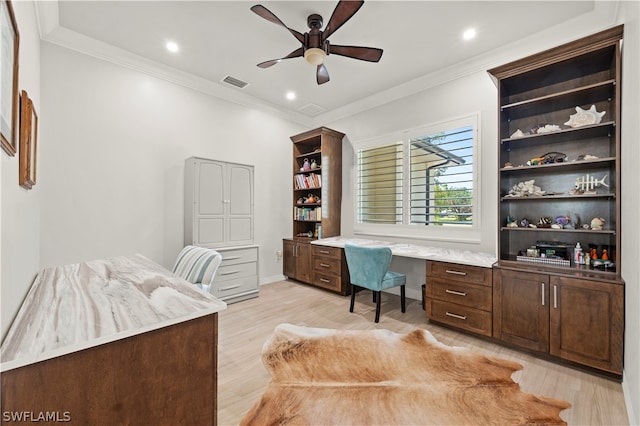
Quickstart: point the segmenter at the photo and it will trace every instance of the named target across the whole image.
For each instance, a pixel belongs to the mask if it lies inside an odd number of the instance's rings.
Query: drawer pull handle
[[[242,257],[240,256],[232,256],[228,257],[223,257],[223,261],[226,260],[234,260],[239,259]]]
[[[238,270],[231,270],[233,271],[227,271],[219,273],[222,275],[227,275],[239,273],[242,271]]]
[[[464,276],[466,276],[466,272],[463,272],[451,270],[447,270],[444,272],[451,274],[459,275]]]
[[[460,292],[452,290],[446,289],[445,291],[446,293],[455,295],[459,296],[463,296],[463,297],[467,295],[467,293],[465,292]]]
[[[320,277],[320,281],[326,283],[330,283],[331,281],[327,279],[321,278]]]
[[[541,282],[541,305],[544,306],[545,306],[545,283],[543,282]]]
[[[241,286],[239,285],[235,285],[233,286],[226,287],[219,289],[222,291],[226,291],[238,288],[239,287]]]
[[[320,266],[323,267],[327,268],[331,266],[329,264],[321,263],[320,262]]]
[[[330,254],[330,251],[322,250],[320,250],[318,251],[322,254]]]
[[[453,313],[447,312],[446,311],[445,315],[448,316],[463,320],[466,320],[467,318],[466,316],[458,315]]]

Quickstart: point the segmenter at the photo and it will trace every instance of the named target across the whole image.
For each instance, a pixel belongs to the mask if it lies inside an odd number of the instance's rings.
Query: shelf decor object
[[[499,136],[498,259],[493,272],[493,337],[504,343],[592,369],[619,379],[623,368],[624,305],[624,281],[621,276],[620,256],[614,252],[621,247],[621,172],[620,168],[621,124],[621,52],[623,29],[621,25],[490,70],[498,89],[498,132]],[[585,262],[580,247],[593,247],[593,254],[604,253],[608,261]],[[561,161],[545,161],[544,153],[562,153]],[[548,124],[555,124],[551,131],[539,131]]]

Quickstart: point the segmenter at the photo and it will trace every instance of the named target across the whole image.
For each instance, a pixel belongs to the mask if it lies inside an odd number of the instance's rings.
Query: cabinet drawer
[[[326,257],[340,260],[342,255],[342,249],[334,247],[318,246],[312,244],[312,255],[315,257]]]
[[[464,306],[432,299],[427,299],[426,304],[426,316],[431,320],[483,335],[487,336],[491,336],[492,332],[492,317],[490,312],[480,310]]]
[[[224,266],[237,264],[251,262],[256,262],[258,258],[258,247],[250,247],[248,248],[242,248],[227,250],[219,250],[222,256],[221,268]]]
[[[253,261],[255,262],[236,264],[225,265],[224,262],[219,268],[214,279],[214,283],[216,283],[224,281],[228,281],[233,279],[255,275],[257,275],[257,262]]]
[[[427,282],[427,297],[440,300],[445,302],[449,302],[487,311],[491,311],[492,307],[492,292],[490,287],[471,284],[465,284],[448,280],[432,278]]]
[[[338,277],[341,273],[341,262],[339,259],[327,258],[314,258],[314,264],[313,270],[325,274],[337,275]]]
[[[488,268],[435,261],[431,261],[427,260],[427,280],[432,277],[437,277],[444,278],[455,281],[461,281],[467,283],[471,283],[488,286],[492,286],[492,272],[491,268]]]
[[[233,297],[240,294],[258,290],[258,279],[257,275],[248,276],[214,283],[214,287],[212,293],[214,296],[224,300],[227,298]]]
[[[315,271],[314,270],[312,280],[314,285],[337,292],[341,292],[342,286],[341,278],[342,277]]]

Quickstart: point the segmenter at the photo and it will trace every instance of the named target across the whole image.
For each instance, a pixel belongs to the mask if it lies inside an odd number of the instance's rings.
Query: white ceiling
[[[276,112],[301,123],[319,117],[361,109],[373,102],[382,103],[429,75],[463,64],[506,45],[579,17],[602,13],[603,6],[610,16],[613,2],[590,1],[369,1],[341,28],[329,38],[332,44],[358,45],[382,48],[384,53],[379,64],[330,55],[325,61],[332,81],[318,87],[315,81],[315,68],[300,58],[289,59],[267,69],[257,68],[256,63],[285,56],[300,46],[298,41],[284,28],[268,22],[249,10],[252,5],[262,3],[288,26],[301,32],[307,32],[306,19],[309,14],[317,13],[323,16],[326,25],[337,1],[78,1],[59,0],[38,2],[38,10],[42,38],[92,55],[138,69],[230,100]],[[220,81],[227,75],[250,83],[245,89],[239,89]],[[462,31],[469,27],[477,28],[478,38],[468,42],[462,41]],[[175,40],[182,49],[176,54],[168,53],[164,46],[167,40]],[[290,101],[285,98],[286,91],[297,92],[296,100]]]

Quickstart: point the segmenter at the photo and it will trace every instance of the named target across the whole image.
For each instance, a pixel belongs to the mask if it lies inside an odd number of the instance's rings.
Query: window
[[[477,210],[476,171],[475,162],[477,143],[477,115],[403,132],[401,136],[390,136],[356,144],[356,224],[364,225],[369,232],[377,228],[410,227],[415,233],[416,227],[422,227],[427,234],[429,229],[470,229],[478,226]]]

